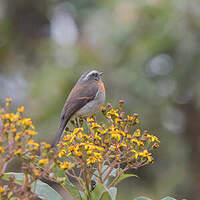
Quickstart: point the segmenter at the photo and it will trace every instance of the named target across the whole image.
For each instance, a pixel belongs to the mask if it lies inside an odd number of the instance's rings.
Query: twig
[[[118,174],[108,187],[108,189],[115,183],[121,174],[120,171],[120,164],[118,164]]]
[[[113,163],[111,167],[110,165],[110,168],[108,172],[103,180],[103,182],[105,182],[109,176],[113,169],[116,163],[114,163],[114,165]]]

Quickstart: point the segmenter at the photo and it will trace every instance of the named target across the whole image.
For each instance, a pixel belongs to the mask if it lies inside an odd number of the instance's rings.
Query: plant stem
[[[106,181],[113,169],[115,165],[115,161],[113,164],[112,163],[108,172],[103,180],[103,183]]]
[[[116,177],[115,178],[108,187],[108,190],[111,186],[112,188],[112,185],[116,182],[120,175],[120,164],[118,164],[118,173]]]
[[[85,182],[85,188],[86,192],[87,200],[90,200],[90,194],[89,185],[87,177],[87,174],[83,173],[83,175]]]

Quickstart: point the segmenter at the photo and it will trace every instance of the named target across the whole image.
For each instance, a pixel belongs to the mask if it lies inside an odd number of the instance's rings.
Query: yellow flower
[[[14,139],[16,141],[18,141],[20,138],[21,133],[19,132],[17,132]]]
[[[105,135],[108,131],[108,129],[104,129],[106,130],[100,131],[100,134]]]
[[[100,108],[102,112],[105,112],[106,111],[106,107],[102,106]]]
[[[16,132],[16,128],[14,128],[10,130],[12,131],[10,132],[14,132],[12,133]]]
[[[9,103],[13,102],[12,101],[12,98],[6,98],[6,102]]]
[[[21,149],[17,149],[19,150],[13,150],[13,152],[16,156],[17,155],[21,153]]]
[[[134,136],[136,137],[140,137],[141,133],[141,131],[142,130],[138,129],[134,132]]]
[[[128,147],[126,146],[128,145],[123,142],[119,144],[117,144],[117,148],[124,147]]]
[[[140,145],[144,146],[144,143],[134,138],[130,140],[132,141],[130,142],[135,143],[139,146],[142,146]]]
[[[39,162],[39,164],[48,164],[48,159],[40,159]]]
[[[99,125],[98,124],[93,122],[91,125],[91,128],[97,128],[101,126]]]
[[[90,150],[95,148],[93,144],[91,143],[81,143],[81,145],[85,146],[85,149],[89,149]]]
[[[147,150],[143,150],[145,151],[139,153],[140,156],[146,157],[151,155],[152,154],[147,151]]]
[[[24,112],[24,106],[23,106],[19,108],[16,110],[21,113]]]
[[[127,158],[126,162],[128,162],[128,163],[132,161],[134,159],[130,157],[128,158]]]
[[[75,146],[69,146],[68,149],[70,152],[74,151],[75,150]]]
[[[6,129],[10,124],[9,123],[5,123],[4,126]]]
[[[37,144],[33,139],[28,140],[28,143],[27,144],[29,145],[33,145],[34,146],[34,150],[37,150],[39,146],[38,142]]]
[[[32,160],[34,160],[36,156],[35,155],[31,155],[30,158]]]
[[[117,154],[116,157],[117,161],[121,162],[119,161],[121,161],[120,158],[120,154]]]
[[[146,150],[144,150],[144,151],[139,153],[139,155],[143,157],[147,157],[148,161],[151,162],[153,161],[152,156],[150,155],[153,155]]]
[[[158,143],[154,143],[153,147],[158,148],[159,146],[159,144]]]
[[[100,151],[105,152],[105,149],[104,148],[99,146],[95,146],[96,150]]]
[[[31,130],[27,130],[24,132],[28,135],[36,135],[38,133],[35,131]]]
[[[47,149],[48,149],[52,146],[51,145],[46,143],[47,142],[41,142],[41,146],[42,145]]]
[[[0,186],[0,193],[2,193],[6,190],[4,190],[3,187]]]
[[[67,153],[66,148],[65,150],[64,148],[60,150],[58,156],[61,157]]]
[[[98,133],[95,133],[95,139],[101,140],[102,139],[99,135],[98,137]]]
[[[147,156],[148,161],[151,162],[153,161],[152,156]]]
[[[32,128],[32,129],[36,129],[35,128],[32,123],[32,120],[29,118],[26,118],[19,120],[19,123],[23,126],[28,126]]]
[[[95,145],[99,145],[101,143],[97,140],[95,140],[94,143]]]
[[[116,129],[115,131],[115,127],[111,126],[111,130],[108,132],[110,133],[112,138],[117,139],[119,141],[121,139],[121,135],[120,135],[118,130]]]
[[[94,152],[93,154],[95,158],[99,161],[102,159],[102,154],[97,152]]]
[[[113,110],[115,109],[111,109],[108,113],[107,111],[107,116],[111,115],[117,117],[119,117],[118,110],[119,109]]]
[[[138,152],[134,149],[132,149],[131,152],[134,152],[134,157],[137,161],[138,155],[139,157],[139,152]]]
[[[74,133],[72,133],[73,135],[70,140],[69,142],[72,143],[74,141],[75,137],[76,137]]]
[[[93,151],[92,150],[88,150],[86,153],[89,155],[92,154]]]
[[[81,132],[80,131],[77,135],[77,137],[81,139],[82,137],[83,139],[83,133]]]
[[[123,121],[119,118],[115,118],[115,122],[116,124],[121,122]]]
[[[70,169],[72,164],[73,163],[65,161],[60,163],[60,168],[63,169]]]
[[[136,124],[138,124],[139,123],[139,119],[138,118],[135,120]]]
[[[35,142],[33,139],[30,139],[28,142],[28,144],[32,145],[33,144],[34,146]]]
[[[87,118],[87,122],[91,123],[89,122],[94,122],[94,118],[90,117]]]
[[[121,137],[121,135],[117,133],[114,134],[114,133],[110,136],[113,136],[111,137],[119,141],[120,141]]]
[[[39,171],[35,169],[33,171],[36,177],[37,176],[39,175]]]
[[[75,151],[75,156],[76,154],[79,158],[80,157],[84,154],[80,151]]]
[[[12,122],[18,120],[20,116],[16,114],[12,113],[8,114],[10,113],[5,113],[7,114],[2,115],[2,119],[5,120],[10,120]]]
[[[69,135],[65,135],[63,139],[63,140],[67,141],[71,139],[71,134],[67,134]]]
[[[152,142],[157,141],[159,143],[160,143],[159,139],[155,136],[153,135],[147,134],[147,138],[150,138]]]
[[[120,130],[118,130],[118,133],[124,136],[125,138],[126,135],[124,131]]]
[[[88,156],[87,163],[87,164],[94,163],[98,160],[94,157],[92,156],[90,156],[89,158]]]
[[[75,128],[72,134],[74,135],[79,132],[83,132],[83,127],[79,128]]]
[[[5,151],[3,147],[1,145],[0,147],[0,152],[3,153]]]
[[[134,118],[131,116],[127,115],[127,118],[129,121],[133,121]]]
[[[111,145],[109,149],[109,150],[114,151],[115,151],[116,147],[117,146]]]
[[[131,139],[130,138],[133,136],[131,134],[127,134],[127,138]]]

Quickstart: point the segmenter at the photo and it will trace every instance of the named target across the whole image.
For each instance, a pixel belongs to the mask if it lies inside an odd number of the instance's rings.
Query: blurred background
[[[51,142],[57,129],[61,109],[69,92],[79,77],[81,73],[89,69],[96,69],[104,72],[104,78],[107,94],[106,102],[110,102],[114,105],[121,99],[125,100],[125,111],[140,113],[141,127],[149,130],[161,139],[160,149],[154,154],[155,163],[142,169],[132,172],[137,174],[140,178],[136,179],[132,178],[119,184],[118,200],[124,199],[129,200],[141,195],[150,197],[154,200],[160,199],[168,195],[178,199],[198,200],[200,195],[200,61],[200,5],[199,0],[75,0],[43,0],[39,1],[31,0],[0,0],[0,104],[2,105],[6,97],[12,97],[15,106],[25,105],[25,115],[31,117],[39,133],[37,140]]]

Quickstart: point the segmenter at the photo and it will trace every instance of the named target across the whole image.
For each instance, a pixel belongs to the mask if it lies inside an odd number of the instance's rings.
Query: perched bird
[[[104,102],[105,98],[105,91],[104,84],[102,81],[102,72],[99,72],[95,70],[94,70],[83,73],[70,93],[61,112],[60,123],[58,130],[54,139],[52,143],[52,147],[55,147],[57,143],[58,143],[67,124],[70,119],[74,114],[79,117],[85,117],[90,116],[97,112]]]

